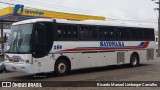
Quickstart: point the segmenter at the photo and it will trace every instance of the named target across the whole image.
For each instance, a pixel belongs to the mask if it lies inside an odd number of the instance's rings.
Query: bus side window
[[[148,35],[147,33],[148,37],[148,40],[155,40],[154,35],[154,30],[150,29],[148,29],[147,31]]]
[[[78,36],[78,27],[74,25],[71,25],[67,28],[69,29],[68,33],[69,32],[68,34],[69,38],[76,39]]]
[[[100,27],[99,30],[99,36],[101,40],[113,40],[114,36],[114,28],[113,27],[109,27],[105,26],[106,27]]]
[[[99,27],[99,37],[100,39],[104,38],[104,32],[103,34],[104,30],[104,27]]]
[[[95,26],[80,26],[79,38],[85,40],[89,40],[87,39],[92,40],[96,40],[97,38],[97,27]]]
[[[117,39],[118,40],[122,40],[123,36],[122,37],[123,28],[118,27],[114,29],[115,35],[115,36]]]
[[[82,38],[84,38],[84,31],[80,29],[80,35],[78,35]]]
[[[58,29],[58,37],[61,37],[62,33],[62,30],[60,29]]]
[[[82,39],[86,38],[87,32],[87,28],[85,27],[80,27],[80,32],[79,37]]]
[[[150,29],[150,40],[151,40],[155,41],[154,29]],[[158,38],[157,37],[157,39],[158,39]],[[158,40],[157,41],[158,43]]]
[[[147,38],[148,38],[146,34],[148,34],[145,32],[147,31],[142,29],[141,31],[142,31],[143,40],[147,40]]]
[[[72,39],[76,39],[78,36],[78,27],[75,25],[71,25],[67,24],[63,25],[64,24],[60,24],[59,23],[57,32],[58,34],[58,38],[62,40]]]
[[[127,39],[130,39],[129,32],[129,31],[126,27],[125,30],[123,32],[123,38],[125,39],[129,38]]]
[[[151,36],[150,37],[150,33],[151,35],[150,30],[146,29],[148,30],[143,30],[145,31],[145,35],[146,41],[150,40]]]
[[[116,34],[115,30],[117,30],[116,27],[108,27],[108,37],[109,35],[108,39],[110,40],[114,40],[115,36],[115,32]]]
[[[130,29],[131,31],[131,36],[132,34],[131,38],[134,42],[135,38],[137,41],[138,37],[138,33],[136,28],[132,28]]]

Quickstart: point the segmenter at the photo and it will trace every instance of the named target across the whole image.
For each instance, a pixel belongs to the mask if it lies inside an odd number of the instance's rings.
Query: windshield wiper
[[[10,51],[10,52],[13,50],[14,51],[14,48],[16,48],[16,51],[19,51],[17,50],[17,46],[16,43],[17,43],[17,37],[15,38],[8,51]],[[16,46],[16,47],[15,47]]]

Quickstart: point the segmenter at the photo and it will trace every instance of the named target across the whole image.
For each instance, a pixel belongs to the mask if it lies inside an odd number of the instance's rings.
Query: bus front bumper
[[[21,72],[32,74],[33,74],[37,73],[35,72],[34,71],[31,64],[22,64],[16,63],[18,64],[12,63],[7,62],[6,64],[5,62],[5,66],[6,70],[10,71]]]

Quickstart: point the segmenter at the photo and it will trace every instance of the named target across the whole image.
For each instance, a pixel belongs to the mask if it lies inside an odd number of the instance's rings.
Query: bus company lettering
[[[28,9],[26,9],[25,12],[27,14],[35,14],[40,16],[45,14],[44,13],[44,12],[34,10]]]
[[[25,14],[29,14],[40,15],[38,16],[44,15],[44,11],[40,10],[26,9],[25,10],[24,5],[17,4],[16,6],[15,4],[14,11],[13,13],[16,14],[23,14],[25,11]]]
[[[100,47],[123,47],[124,46],[124,42],[120,41],[101,41],[100,43]]]

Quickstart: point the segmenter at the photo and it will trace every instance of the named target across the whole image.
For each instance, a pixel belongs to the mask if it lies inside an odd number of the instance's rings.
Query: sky
[[[158,5],[156,4],[151,0],[0,0],[0,2],[4,2],[12,4],[22,4],[26,6],[26,7],[30,7],[35,8],[42,9],[46,10],[63,12],[70,13],[82,14],[97,15],[104,16],[108,19],[106,20],[114,20],[132,22],[136,21],[136,23],[148,23],[156,26],[157,25],[158,11],[155,11],[154,8],[158,8]],[[3,8],[9,6],[9,5],[0,3],[0,8]],[[160,0],[156,0],[154,1],[158,1]]]

